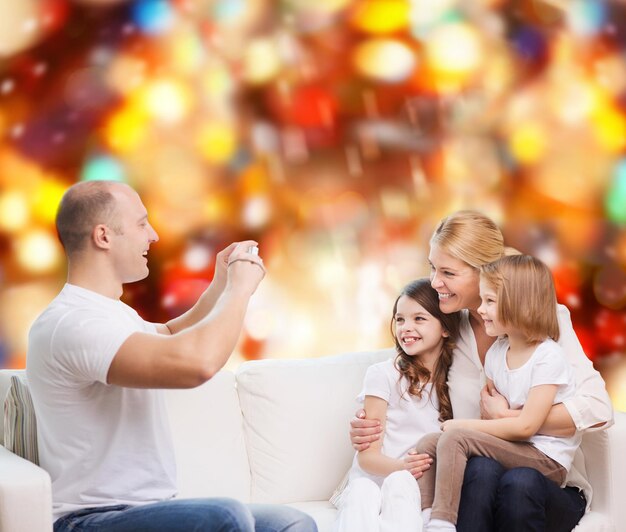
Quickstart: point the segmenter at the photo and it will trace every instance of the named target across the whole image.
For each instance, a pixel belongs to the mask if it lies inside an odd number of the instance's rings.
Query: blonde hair
[[[548,267],[541,261],[531,256],[518,254],[513,256],[506,256],[481,267],[480,275],[482,280],[495,289],[497,296],[497,318],[504,325],[510,325],[524,334],[529,343],[542,341],[549,337],[558,342],[559,336],[559,329],[557,317],[557,299],[552,275]]]
[[[430,246],[438,246],[449,254],[473,267],[478,269],[483,265],[498,259],[504,255],[519,253],[511,248],[505,248],[501,231],[495,223],[488,217],[476,211],[464,210],[455,213],[443,219],[436,228],[430,240]]]

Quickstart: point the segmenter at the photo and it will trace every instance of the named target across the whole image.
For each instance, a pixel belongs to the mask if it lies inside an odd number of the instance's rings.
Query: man
[[[68,277],[65,287],[31,327],[27,360],[27,375],[37,415],[40,463],[51,474],[55,531],[246,531],[316,531],[315,522],[307,515],[286,507],[242,504],[232,499],[176,499],[174,455],[161,388],[192,388],[210,379],[222,368],[236,345],[249,299],[266,273],[261,258],[248,251],[254,240],[232,244],[218,254],[213,282],[189,311],[163,325],[146,322],[130,307],[119,301],[124,285],[147,277],[147,253],[158,237],[148,221],[146,209],[135,191],[127,185],[100,180],[73,185],[63,196],[56,218],[57,230],[68,259]]]

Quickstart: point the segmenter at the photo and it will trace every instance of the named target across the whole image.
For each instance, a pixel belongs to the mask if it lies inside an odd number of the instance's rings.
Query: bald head
[[[88,181],[75,184],[66,191],[60,203],[56,217],[56,227],[59,238],[68,256],[85,249],[93,228],[99,224],[108,224],[114,231],[119,224],[115,224],[116,205],[116,196],[124,188],[130,188],[126,185],[109,181]]]

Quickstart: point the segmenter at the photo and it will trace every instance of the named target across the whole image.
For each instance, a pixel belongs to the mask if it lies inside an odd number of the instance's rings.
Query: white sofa
[[[317,521],[320,532],[328,532],[336,511],[327,500],[349,467],[353,455],[348,436],[348,423],[357,406],[355,400],[367,366],[393,355],[390,350],[362,353],[353,353],[315,359],[293,360],[267,360],[244,363],[236,373],[222,371],[209,382],[195,389],[168,391],[168,405],[177,454],[180,497],[230,496],[245,501],[288,504],[310,513]],[[626,507],[623,487],[617,482],[626,476],[626,414],[617,412],[615,425],[608,430],[586,435],[583,441],[587,472],[595,492],[591,512],[585,516],[576,531],[626,531]],[[50,479],[45,471],[0,447],[0,532],[47,532],[51,530],[51,506]],[[0,397],[4,397],[13,371],[3,369],[0,373]]]

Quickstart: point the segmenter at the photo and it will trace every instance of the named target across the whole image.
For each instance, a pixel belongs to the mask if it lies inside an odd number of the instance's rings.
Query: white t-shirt
[[[573,372],[566,360],[560,346],[550,338],[538,345],[528,361],[518,368],[510,369],[507,364],[506,355],[509,348],[508,338],[502,337],[497,340],[486,353],[484,370],[486,377],[492,380],[496,388],[508,401],[511,409],[521,409],[527,400],[532,387],[549,384],[558,386],[553,404],[561,403],[575,394],[575,384]],[[535,447],[560,464],[566,469],[570,469],[575,453],[581,442],[582,434],[577,431],[572,437],[557,437],[537,434],[528,439]]]
[[[557,305],[557,316],[559,327],[559,344],[562,348],[567,361],[573,369],[576,382],[576,395],[563,402],[571,416],[578,431],[588,431],[603,430],[614,424],[613,407],[602,378],[584,352],[573,328],[568,308],[563,305]],[[475,337],[469,321],[469,312],[464,309],[461,313],[460,331],[448,376],[449,393],[455,418],[463,419],[480,418],[480,392],[486,381],[483,368],[479,356]],[[590,508],[593,491],[587,479],[583,454],[580,447],[576,453],[573,466],[569,471],[565,485],[578,487],[583,490],[587,501],[587,509]],[[598,428],[593,426],[601,423],[605,425]]]
[[[566,359],[574,371],[577,394],[563,402],[575,424],[578,431],[604,430],[613,424],[613,407],[602,377],[585,354],[573,328],[568,309],[562,305],[557,305],[557,315],[560,336],[558,343],[562,348]],[[448,377],[449,391],[455,418],[480,418],[479,402],[481,389],[485,384],[484,371],[478,353],[476,339],[470,324],[468,311],[461,312],[460,332]],[[601,427],[595,427],[595,425],[606,423]]]
[[[107,384],[106,379],[111,362],[123,342],[134,332],[157,334],[155,325],[145,321],[130,307],[121,302],[74,285],[66,284],[60,293],[37,319],[30,330],[27,360],[27,377],[37,417],[40,465],[51,475],[54,519],[83,508],[119,504],[139,505],[172,498],[176,493],[176,473],[174,452],[163,395],[160,390],[126,388]]]
[[[431,383],[426,385],[421,398],[408,394],[408,380],[404,377],[399,381],[400,375],[394,364],[394,358],[370,366],[366,373],[362,390],[356,399],[362,403],[367,395],[381,398],[388,403],[382,453],[389,457],[397,459],[404,457],[416,444],[419,439],[425,434],[440,431],[439,412],[439,402],[435,392],[431,393],[432,387]],[[373,480],[381,486],[384,477],[371,475],[362,470],[358,463],[357,454],[354,458],[349,480],[365,476]]]

